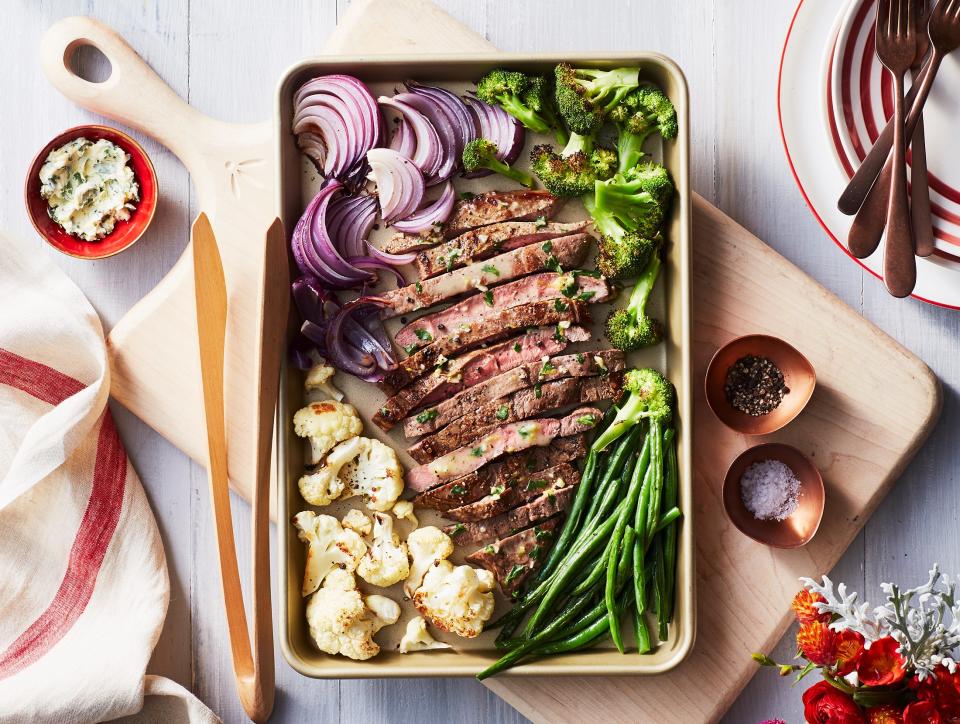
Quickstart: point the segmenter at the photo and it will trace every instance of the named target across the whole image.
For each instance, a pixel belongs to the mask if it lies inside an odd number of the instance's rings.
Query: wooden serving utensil
[[[269,567],[269,495],[271,446],[283,334],[287,313],[286,265],[277,261],[285,258],[283,229],[279,220],[275,220],[266,235],[264,272],[260,304],[261,342],[257,361],[259,393],[254,401],[257,424],[255,446],[255,489],[252,502],[252,526],[253,646],[250,639],[239,574],[228,488],[226,431],[224,413],[224,355],[227,313],[227,293],[220,253],[208,218],[202,212],[192,227],[192,245],[203,395],[209,460],[208,477],[225,609],[238,695],[248,716],[255,722],[267,721],[272,711],[275,691],[275,679]]]

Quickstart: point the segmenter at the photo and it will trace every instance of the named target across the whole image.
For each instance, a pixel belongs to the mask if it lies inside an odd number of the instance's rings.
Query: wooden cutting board
[[[706,722],[720,718],[755,671],[750,652],[771,649],[789,624],[788,606],[800,575],[821,575],[835,564],[932,428],[942,403],[939,382],[919,360],[701,197],[694,197],[694,379],[702,379],[710,356],[720,344],[740,334],[760,332],[782,336],[806,354],[818,371],[818,387],[806,412],[786,429],[766,439],[785,441],[807,452],[821,468],[827,487],[827,508],[818,536],[804,550],[776,551],[750,541],[729,524],[722,510],[720,488],[726,467],[739,452],[755,442],[724,429],[709,412],[700,387],[696,387],[694,445],[698,566],[698,639],[690,658],[671,673],[649,678],[506,679],[485,682],[494,691],[534,721]],[[258,275],[256,250],[275,212],[271,124],[231,125],[204,118],[179,100],[112,31],[88,19],[69,19],[54,26],[43,41],[44,66],[53,83],[78,104],[145,131],[173,149],[189,168],[222,247],[233,310],[229,325],[237,344],[228,350],[227,395],[232,409],[250,410],[252,371],[236,350],[254,348],[254,310],[243,305]],[[110,334],[114,396],[195,459],[204,462],[198,364],[193,339],[191,268],[187,253],[159,286],[132,309]],[[328,53],[484,52],[493,46],[425,0],[354,0],[327,46]],[[115,74],[95,88],[64,69],[65,50],[83,42],[95,44],[109,57]],[[251,417],[240,414],[231,420],[231,479],[246,495]],[[113,100],[127,82],[141,85],[140,101],[120,105]]]

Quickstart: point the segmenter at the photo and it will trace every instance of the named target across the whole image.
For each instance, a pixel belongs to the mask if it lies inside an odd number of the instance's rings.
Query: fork
[[[895,109],[894,116],[892,173],[886,215],[886,241],[883,264],[885,286],[894,297],[908,296],[915,286],[916,276],[915,247],[908,203],[904,135],[904,79],[915,58],[917,49],[917,35],[915,9],[916,0],[879,0],[877,16],[876,47],[878,58],[893,76]]]
[[[906,102],[912,106],[907,116],[905,134],[908,138],[912,136],[935,77],[944,58],[960,46],[960,0],[940,0],[931,12],[928,29],[933,51],[916,83],[907,96]],[[892,142],[892,131],[893,121],[891,120],[877,139],[871,150],[849,182],[838,202],[840,212],[849,215],[857,214],[869,201],[869,194],[882,183],[884,197],[889,180],[884,181],[884,174],[888,173],[883,164],[889,165],[889,154]],[[882,228],[878,233],[872,245],[862,250],[850,249],[859,258],[864,258],[872,253],[879,241]]]

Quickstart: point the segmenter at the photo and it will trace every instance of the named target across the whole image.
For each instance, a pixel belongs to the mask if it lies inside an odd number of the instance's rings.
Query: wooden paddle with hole
[[[279,381],[279,372],[288,302],[287,266],[276,261],[285,259],[284,234],[279,219],[275,220],[266,234],[260,304],[260,327],[262,331],[256,362],[258,393],[254,398],[255,439],[254,488],[252,499],[252,530],[253,644],[250,639],[241,588],[228,489],[226,431],[224,412],[224,352],[228,303],[225,277],[218,247],[208,218],[202,212],[192,227],[192,244],[201,372],[209,460],[208,475],[225,609],[238,694],[247,715],[255,722],[267,721],[273,708],[275,689],[269,555],[269,491],[273,426]]]

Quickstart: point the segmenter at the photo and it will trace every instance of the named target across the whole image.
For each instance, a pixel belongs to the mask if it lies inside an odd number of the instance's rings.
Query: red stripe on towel
[[[109,410],[105,410],[101,420],[90,496],[70,552],[67,569],[58,590],[46,610],[0,656],[0,679],[11,676],[39,659],[66,635],[85,609],[94,591],[99,570],[116,528],[122,508],[126,480],[127,458]],[[0,383],[15,387],[52,404],[57,404],[84,387],[81,383],[49,367],[0,349]]]

